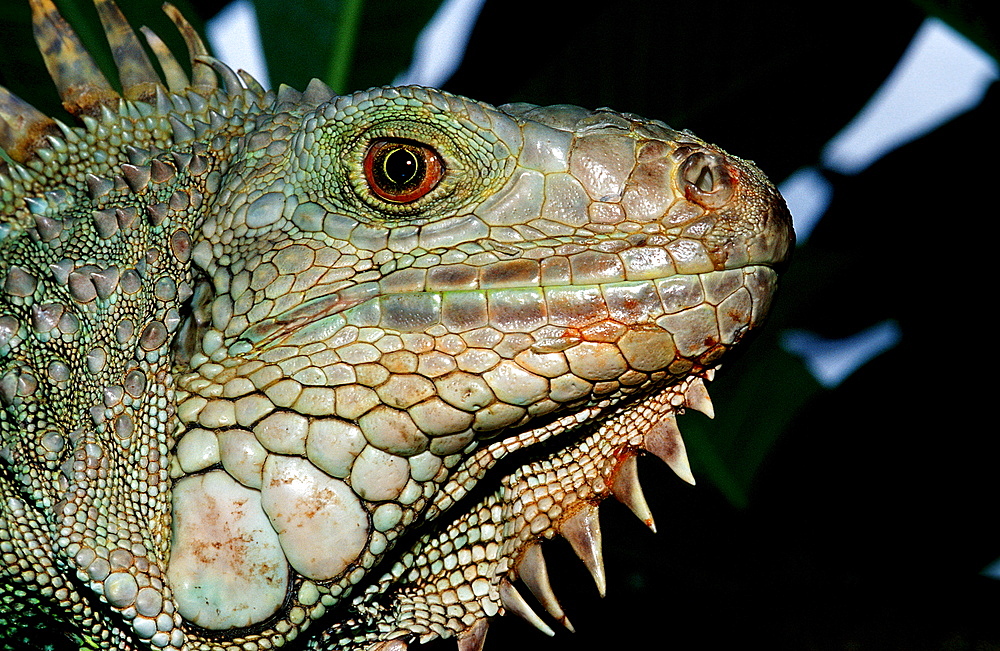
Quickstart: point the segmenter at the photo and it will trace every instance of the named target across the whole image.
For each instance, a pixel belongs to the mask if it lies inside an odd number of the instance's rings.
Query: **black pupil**
[[[383,159],[382,167],[386,178],[391,182],[398,185],[405,185],[413,181],[418,174],[420,161],[413,151],[400,147],[388,152]]]

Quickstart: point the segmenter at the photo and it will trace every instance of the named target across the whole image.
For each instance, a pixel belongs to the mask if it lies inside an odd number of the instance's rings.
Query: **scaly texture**
[[[165,7],[189,44],[191,78],[152,32],[144,35],[163,72],[162,80],[112,0],[96,1],[118,64],[122,91],[113,90],[49,0],[31,0],[37,40],[65,105],[81,126],[65,126],[0,88],[0,143],[10,158],[0,165],[0,498],[0,634],[9,646],[61,634],[81,648],[268,649],[296,642],[305,648],[400,650],[411,642],[454,636],[463,651],[481,648],[490,618],[511,611],[552,633],[518,589],[519,580],[557,622],[572,627],[550,587],[540,541],[564,535],[604,591],[598,504],[612,494],[654,527],[636,475],[636,455],[648,450],[693,482],[674,415],[688,406],[712,414],[703,379],[766,313],[793,237],[782,199],[756,168],[691,135],[633,115],[565,106],[487,105],[422,87],[380,88],[336,98],[321,84],[269,92],[213,59],[175,8]]]

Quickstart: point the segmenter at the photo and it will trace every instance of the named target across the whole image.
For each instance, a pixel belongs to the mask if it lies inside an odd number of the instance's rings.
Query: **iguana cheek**
[[[297,457],[270,455],[263,469],[263,487],[261,493],[261,504],[278,536],[281,548],[290,565],[300,574],[308,578],[322,580],[337,577],[361,554],[368,540],[369,517],[358,496],[344,481],[327,476],[308,461]]]
[[[279,539],[262,506],[262,494],[240,485],[224,472],[214,471],[183,478],[174,487],[171,555],[167,573],[181,615],[191,622],[204,628],[218,630],[250,625],[262,621],[276,612],[283,602],[288,583],[288,566]]]
[[[187,620],[206,629],[221,630],[255,624],[274,614],[284,602],[290,567],[305,578],[321,580],[336,578],[358,559],[368,542],[371,523],[358,495],[344,481],[328,475],[303,458],[271,454],[263,464],[260,492],[242,486],[225,472],[213,471],[180,479],[173,493],[174,516],[168,577],[174,589],[179,611]],[[408,479],[409,464],[402,459],[369,447],[354,464],[357,482],[367,499],[385,499],[399,494],[393,487],[393,459],[401,461],[400,489]],[[396,525],[391,509],[375,508],[376,523]]]

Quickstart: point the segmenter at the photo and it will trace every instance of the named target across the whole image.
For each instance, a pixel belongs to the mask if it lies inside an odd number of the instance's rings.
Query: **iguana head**
[[[304,92],[268,92],[209,57],[181,17],[169,9],[189,41],[196,77],[189,81],[151,37],[168,79],[123,80],[125,99],[48,51],[64,101],[85,123],[52,137],[52,121],[37,115],[4,143],[19,163],[6,169],[5,219],[22,232],[5,246],[38,262],[24,265],[5,252],[4,350],[7,370],[4,498],[0,535],[27,519],[44,532],[53,573],[74,590],[46,597],[67,617],[110,644],[175,648],[272,648],[295,640],[313,648],[400,648],[410,641],[456,636],[462,649],[479,648],[489,619],[510,610],[548,630],[517,589],[523,583],[553,618],[570,626],[549,585],[539,543],[560,533],[568,539],[604,590],[597,505],[612,494],[653,525],[636,476],[636,455],[652,451],[688,481],[692,480],[674,416],[686,407],[712,411],[703,385],[728,351],[764,319],[794,235],[781,196],[755,167],[691,135],[634,115],[566,106],[490,105],[420,87],[378,88],[338,98],[316,81]],[[74,313],[91,339],[66,366],[67,378],[90,374],[75,387],[37,378],[38,389],[21,389],[37,351],[63,355],[64,343],[18,332],[65,285],[64,313]],[[39,40],[79,54],[74,36],[47,0],[35,0]],[[100,0],[111,42],[137,42],[110,0]],[[52,174],[43,139],[81,143],[58,163],[72,175]],[[70,388],[77,414],[52,416],[34,404]],[[25,439],[50,437],[49,456],[32,456]],[[6,580],[38,590],[32,581],[11,573]],[[57,446],[47,423],[60,422]]]

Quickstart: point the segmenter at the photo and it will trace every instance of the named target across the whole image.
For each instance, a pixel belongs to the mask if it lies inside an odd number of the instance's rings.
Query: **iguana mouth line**
[[[635,279],[596,284],[576,284],[503,286],[483,289],[419,290],[382,294],[374,283],[351,287],[313,300],[251,327],[236,338],[236,342],[248,342],[256,347],[265,347],[285,340],[303,327],[320,325],[324,319],[345,313],[348,321],[352,321],[351,310],[355,308],[361,313],[374,311],[380,314],[378,326],[402,331],[416,331],[448,321],[446,296],[479,301],[495,312],[505,311],[505,315],[521,312],[560,333],[547,344],[540,342],[533,345],[537,353],[567,348],[580,338],[578,331],[598,321],[609,320],[631,327],[654,326],[658,316],[673,314],[706,302],[704,286],[712,278],[722,277],[726,272],[740,272],[750,275],[775,268],[767,264],[755,264],[723,270],[689,274],[678,274],[661,278]],[[567,311],[567,303],[574,293],[588,304],[588,309]],[[407,324],[405,319],[392,314],[396,300],[404,303],[402,309],[415,323]],[[500,325],[505,317],[490,315],[489,324]],[[727,297],[713,296],[708,302],[716,305]],[[370,316],[358,323],[375,324]],[[680,296],[678,287],[683,287],[688,295]],[[564,342],[550,350],[556,340]]]

